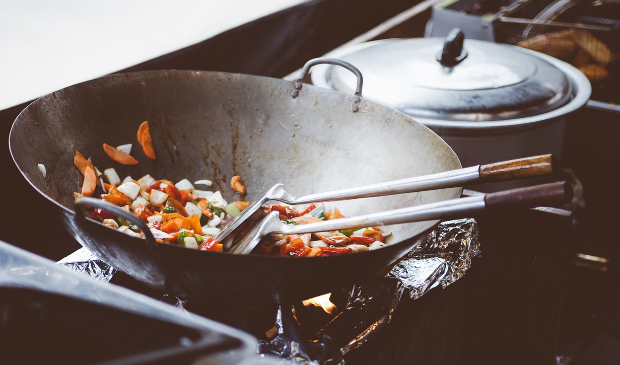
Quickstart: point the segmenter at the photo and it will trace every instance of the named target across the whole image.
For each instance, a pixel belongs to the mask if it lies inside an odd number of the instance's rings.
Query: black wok
[[[413,223],[389,227],[393,234],[392,244],[379,250],[331,257],[299,258],[271,257],[198,251],[161,243],[151,246],[144,240],[115,231],[89,219],[77,219],[73,207],[73,193],[81,190],[82,176],[72,163],[76,150],[91,158],[100,170],[113,166],[122,178],[129,175],[136,179],[148,173],[157,179],[211,179],[227,200],[255,199],[277,182],[283,182],[291,193],[303,195],[461,168],[458,157],[445,142],[426,127],[399,112],[356,96],[306,85],[300,88],[285,80],[229,73],[172,70],[117,74],[71,86],[41,98],[31,104],[18,116],[11,130],[10,147],[13,159],[24,176],[37,191],[60,207],[66,228],[82,244],[110,264],[146,284],[182,297],[209,299],[235,304],[256,304],[312,297],[384,269],[417,244],[436,221]],[[462,188],[452,188],[425,192],[340,202],[333,204],[350,216],[460,197]],[[124,166],[112,161],[102,150],[103,142],[114,146],[133,142],[132,155],[141,162],[134,166]],[[137,127],[145,120],[149,121],[157,158],[154,162],[143,154],[136,140]],[[229,184],[232,175],[241,175],[249,192],[246,197],[238,197]],[[48,171],[44,179],[36,164],[44,164]]]

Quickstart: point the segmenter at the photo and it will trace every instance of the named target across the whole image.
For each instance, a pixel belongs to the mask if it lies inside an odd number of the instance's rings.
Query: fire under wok
[[[276,183],[283,182],[291,193],[300,195],[364,185],[460,168],[459,159],[449,146],[432,131],[402,113],[359,97],[295,82],[256,76],[216,72],[167,70],[117,74],[74,85],[40,98],[27,107],[16,119],[10,135],[10,149],[16,164],[29,183],[40,193],[59,207],[67,230],[82,244],[112,266],[150,286],[181,297],[205,299],[232,304],[259,304],[312,297],[381,271],[416,245],[438,221],[429,221],[391,226],[392,236],[389,246],[373,251],[324,257],[296,258],[200,251],[164,243],[149,244],[144,238],[132,237],[75,214],[73,193],[81,190],[82,176],[73,163],[74,151],[80,151],[100,169],[114,167],[122,177],[130,175],[136,178],[150,173],[155,179],[209,179],[228,201],[244,199],[251,202]],[[345,201],[333,203],[347,216],[354,216],[460,197],[463,188],[450,188],[423,192]],[[150,161],[137,146],[132,154],[140,162],[133,166],[123,166],[111,160],[103,151],[102,144],[118,145],[136,142],[136,130],[143,121],[149,121],[157,158]],[[228,184],[233,175],[240,175],[249,193],[241,198]],[[47,172],[44,178],[37,164],[44,164]]]

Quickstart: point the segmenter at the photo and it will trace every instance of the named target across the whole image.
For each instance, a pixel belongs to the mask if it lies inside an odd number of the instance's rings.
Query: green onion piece
[[[131,226],[132,224],[123,218],[119,216],[117,216],[117,219],[118,223],[122,226]]]
[[[162,212],[165,213],[169,214],[170,213],[178,213],[178,210],[176,208],[169,206],[165,206]]]
[[[205,241],[205,237],[197,234],[194,234],[194,238],[196,239],[198,245],[199,245]]]
[[[189,236],[188,231],[181,231],[177,237],[177,241],[181,246],[185,246],[184,238]]]
[[[351,236],[354,231],[353,229],[349,229],[347,230],[340,230],[340,234],[341,233],[346,236],[349,237]]]
[[[226,210],[226,213],[233,217],[235,217],[240,214],[241,211],[239,209],[234,203],[230,203],[232,204],[228,204],[224,209],[225,212]]]
[[[284,222],[288,225],[298,225],[301,224],[297,222],[292,220],[284,220]]]
[[[192,204],[197,205],[198,202],[196,201],[191,201]]]
[[[213,206],[210,202],[209,205],[209,209],[212,210],[214,214],[219,216],[223,211],[223,209]]]

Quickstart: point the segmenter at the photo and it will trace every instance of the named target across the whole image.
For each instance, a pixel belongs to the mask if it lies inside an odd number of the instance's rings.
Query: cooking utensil
[[[447,171],[430,175],[421,176],[328,192],[296,197],[284,190],[284,185],[280,183],[276,184],[259,199],[252,203],[223,228],[217,239],[223,241],[248,218],[252,215],[264,204],[269,201],[274,200],[293,205],[300,204],[382,196],[462,186],[474,183],[494,182],[548,175],[554,171],[556,163],[552,155],[544,155],[484,165],[480,165],[456,170]]]
[[[238,243],[231,248],[230,252],[237,254],[249,254],[263,238],[272,233],[288,235],[362,228],[367,227],[406,223],[432,219],[453,219],[477,214],[487,210],[500,209],[510,207],[534,207],[540,205],[553,205],[567,203],[572,199],[572,189],[567,182],[548,184],[465,198],[452,199],[433,203],[355,217],[329,220],[322,222],[298,225],[288,225],[280,220],[278,212],[271,212],[257,225],[252,228]]]
[[[587,78],[576,68],[567,63],[540,53],[513,46],[469,39],[460,42],[462,33],[457,30],[444,39],[437,38],[392,39],[367,42],[331,52],[324,56],[342,59],[354,65],[364,74],[364,97],[399,110],[434,130],[454,149],[464,166],[469,166],[547,153],[551,153],[561,158],[566,117],[587,103],[592,90]],[[353,90],[355,80],[339,69],[329,65],[320,65],[312,69],[311,79],[314,85],[346,92]],[[438,55],[449,54],[453,62],[438,61]],[[505,187],[510,184],[503,183],[483,188]]]
[[[156,178],[200,180],[208,177],[227,199],[236,195],[228,183],[233,175],[242,176],[248,192],[246,197],[250,202],[279,181],[286,181],[292,194],[337,190],[349,187],[436,173],[460,168],[459,159],[452,149],[431,130],[398,111],[353,95],[278,79],[239,74],[199,71],[160,70],[117,74],[74,85],[38,99],[19,115],[12,127],[9,143],[12,156],[18,168],[34,189],[59,207],[65,228],[82,244],[107,263],[149,286],[185,298],[189,297],[234,304],[254,305],[306,298],[321,294],[379,272],[414,247],[438,221],[434,220],[393,226],[393,243],[379,250],[351,255],[297,259],[198,251],[163,243],[151,245],[146,240],[118,232],[75,213],[73,192],[80,191],[82,176],[72,163],[76,149],[90,158],[100,170],[113,166],[120,175],[138,177],[149,174]],[[338,207],[345,215],[360,215],[460,197],[462,187],[339,202]],[[110,160],[101,147],[103,143],[115,145],[136,142],[137,128],[148,119],[157,159],[150,160],[136,147],[131,154],[140,162],[133,166],[122,166]],[[37,168],[42,163],[47,171],[45,178]]]

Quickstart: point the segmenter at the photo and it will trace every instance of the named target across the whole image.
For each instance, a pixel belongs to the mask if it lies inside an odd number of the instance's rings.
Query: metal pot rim
[[[483,130],[488,131],[495,130],[505,132],[515,130],[532,128],[533,124],[551,122],[557,118],[570,114],[585,105],[591,95],[592,90],[590,82],[577,68],[565,62],[542,53],[526,49],[520,50],[547,61],[565,73],[572,83],[572,99],[564,105],[554,110],[537,115],[520,118],[492,121],[443,120],[423,118],[418,116],[405,113],[417,121],[431,128],[441,128],[445,130],[464,131],[474,132]],[[340,58],[367,47],[373,46],[379,41],[361,43],[353,46],[335,50],[325,55],[325,57]],[[312,83],[316,86],[331,89],[326,76],[329,67],[323,65],[313,68]]]

